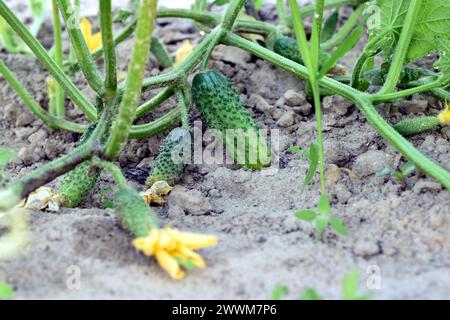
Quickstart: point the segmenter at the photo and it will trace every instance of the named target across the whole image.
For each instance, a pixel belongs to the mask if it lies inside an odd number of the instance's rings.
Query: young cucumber
[[[100,174],[99,168],[93,165],[91,161],[85,161],[79,165],[73,170],[66,174],[59,188],[58,193],[60,197],[60,204],[65,207],[72,208],[76,207],[82,203],[94,187]]]
[[[277,39],[274,44],[274,52],[282,56],[300,64],[303,64],[303,60],[302,60],[300,52],[297,45],[297,41],[293,38],[287,37],[282,36]],[[325,62],[329,59],[330,55],[326,51],[320,52],[319,63],[319,67]]]
[[[405,136],[409,136],[417,134],[436,128],[441,123],[438,117],[430,116],[421,117],[410,119],[403,120],[394,125],[394,129],[402,135]]]
[[[191,155],[192,136],[190,130],[183,128],[174,128],[166,138],[160,148],[160,152],[156,159],[146,183],[146,186],[149,188],[157,181],[163,180],[172,185],[180,178]]]
[[[76,168],[66,174],[59,188],[58,193],[60,197],[60,202],[61,206],[71,208],[77,207],[79,205],[84,201],[94,187],[100,175],[101,170],[99,168],[92,164],[92,161],[85,161],[77,166]],[[90,125],[78,142],[77,146],[84,144],[89,138],[95,130],[96,124]]]
[[[156,222],[154,219],[154,214],[137,191],[129,187],[120,188],[115,194],[114,199],[114,207],[119,216],[124,227],[137,237],[143,237],[147,236],[150,229],[156,226]]]
[[[230,152],[236,162],[242,166],[251,169],[260,169],[266,166],[270,165],[270,149],[265,139],[260,134],[258,126],[246,108],[238,93],[227,78],[221,73],[215,70],[202,72],[194,76],[192,87],[192,95],[195,103],[210,129],[214,129],[224,144],[226,149]]]

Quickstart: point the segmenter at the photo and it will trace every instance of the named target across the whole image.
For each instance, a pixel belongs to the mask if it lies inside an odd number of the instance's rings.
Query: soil
[[[121,227],[112,209],[104,208],[104,196],[112,185],[108,175],[104,175],[93,194],[80,209],[64,209],[57,213],[30,212],[30,247],[23,254],[8,261],[0,261],[0,282],[6,281],[14,286],[16,299],[131,299],[267,299],[277,284],[289,285],[287,298],[294,299],[307,287],[314,287],[324,298],[341,299],[341,280],[353,268],[361,269],[361,292],[370,291],[375,299],[450,299],[450,192],[417,170],[400,184],[391,173],[380,177],[379,172],[388,166],[398,171],[406,161],[375,132],[352,103],[335,96],[324,99],[324,115],[328,185],[333,213],[344,221],[350,234],[343,238],[327,230],[322,240],[317,241],[313,226],[292,216],[296,210],[315,207],[318,196],[317,178],[304,192],[300,190],[308,165],[307,159],[298,157],[287,149],[293,145],[305,148],[315,139],[315,124],[311,106],[305,98],[304,83],[287,72],[234,48],[220,46],[215,50],[210,67],[219,69],[231,79],[262,127],[280,129],[280,169],[271,175],[226,166],[190,165],[165,206],[154,208],[162,225],[169,224],[179,229],[218,235],[219,246],[201,252],[208,264],[207,269],[190,271],[183,282],[173,281],[150,259],[139,254],[130,246],[131,237]],[[33,117],[13,91],[0,78],[0,147],[14,148],[19,156],[7,169],[8,175],[13,179],[69,151],[80,135],[52,130]],[[165,133],[149,139],[130,141],[119,161],[134,187],[140,189]],[[31,57],[0,53],[1,57],[42,105],[47,107],[45,70]],[[434,98],[419,94],[404,102],[381,105],[378,110],[390,121],[425,114],[436,114],[443,106]],[[450,171],[450,129],[442,129],[416,136],[410,140],[425,154]],[[160,20],[156,32],[173,53],[183,40],[190,39],[194,44],[201,40],[190,21]],[[131,41],[127,41],[117,49],[122,70],[126,70]],[[75,270],[81,271],[81,287],[73,291],[68,284]],[[192,209],[178,199],[188,192],[200,204]],[[51,44],[50,26],[46,25],[40,35],[43,44]],[[149,120],[174,106],[175,101],[171,100],[145,120]],[[70,118],[82,121],[81,113],[68,102]],[[374,273],[380,278],[380,287],[373,291],[368,284]],[[161,70],[152,58],[148,74],[159,74]],[[86,88],[81,76],[76,75],[76,85]],[[356,56],[352,54],[344,65],[352,65]],[[152,96],[155,92],[143,94],[143,101]],[[201,119],[195,111],[192,120]],[[60,179],[49,185],[56,187]]]

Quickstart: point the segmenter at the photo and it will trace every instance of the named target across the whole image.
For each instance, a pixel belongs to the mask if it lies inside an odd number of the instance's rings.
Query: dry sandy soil
[[[386,167],[399,168],[405,163],[404,159],[377,135],[354,105],[338,97],[324,99],[327,167],[330,171],[328,186],[334,213],[344,220],[349,229],[349,235],[343,238],[328,231],[320,242],[316,240],[313,227],[292,217],[296,210],[315,206],[318,196],[317,180],[304,192],[299,191],[308,166],[307,159],[299,159],[287,149],[294,145],[305,147],[315,138],[314,119],[310,105],[304,98],[304,83],[288,73],[237,49],[221,46],[215,52],[210,66],[224,72],[233,82],[262,127],[281,129],[280,168],[276,174],[268,176],[234,167],[191,165],[164,207],[155,208],[160,222],[185,230],[214,234],[220,238],[219,246],[202,251],[208,265],[207,269],[191,271],[183,282],[172,281],[153,261],[137,253],[130,245],[131,238],[121,227],[112,210],[103,208],[101,196],[110,184],[108,175],[102,176],[100,184],[81,209],[63,209],[60,213],[30,212],[30,246],[25,253],[9,261],[0,261],[0,281],[11,283],[16,290],[15,298],[66,299],[124,298],[153,299],[267,299],[277,284],[287,284],[290,290],[287,297],[294,299],[307,287],[314,287],[324,298],[337,299],[341,298],[341,281],[344,275],[356,267],[361,269],[361,291],[367,291],[366,284],[372,269],[379,272],[381,287],[373,292],[374,298],[416,299],[443,298],[450,299],[450,193],[416,170],[402,185],[391,174],[381,177],[376,174]],[[34,118],[4,81],[0,78],[0,146],[14,148],[19,158],[8,167],[8,174],[14,178],[70,150],[79,137],[75,134],[50,131],[45,124]],[[131,141],[119,161],[134,187],[140,189],[163,138],[164,134],[145,140]],[[45,107],[48,103],[45,91],[46,73],[32,57],[9,55],[2,52],[0,56],[22,80],[35,98]],[[390,121],[423,114],[436,114],[442,105],[430,96],[415,96],[411,100],[380,106],[380,111]],[[414,137],[412,141],[425,154],[450,170],[450,129],[446,128]],[[185,38],[197,43],[200,38],[190,22],[175,20],[160,21],[156,32],[173,53]],[[73,265],[81,270],[81,289],[72,291],[67,285]],[[118,53],[122,68],[126,70],[131,41],[120,46]],[[51,45],[50,26],[46,25],[39,37],[46,46]],[[174,106],[175,101],[171,101],[150,116],[147,121]],[[80,112],[69,105],[69,117],[82,120]],[[153,75],[162,71],[152,59],[148,72]],[[192,203],[179,203],[187,195],[192,199]],[[85,89],[80,75],[75,83]],[[353,63],[354,54],[347,57],[348,66]],[[336,168],[349,168],[355,175]],[[267,10],[265,15],[270,19],[272,10]],[[195,111],[191,120],[200,119]],[[147,100],[154,92],[143,95]],[[82,90],[92,96],[88,89]]]

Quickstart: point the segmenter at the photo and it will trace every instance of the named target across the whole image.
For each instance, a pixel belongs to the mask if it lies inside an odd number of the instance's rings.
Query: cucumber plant
[[[48,52],[38,40],[35,33],[24,25],[4,0],[0,0],[0,16],[4,25],[11,29],[50,74],[49,88],[50,102],[47,111],[35,100],[4,62],[0,58],[0,73],[34,115],[54,129],[83,133],[84,139],[71,152],[28,173],[0,189],[0,210],[9,210],[35,190],[62,175],[66,174],[61,190],[70,206],[77,206],[94,186],[97,174],[101,169],[111,173],[119,189],[115,197],[116,209],[127,227],[137,238],[134,245],[148,255],[155,255],[159,263],[177,280],[184,275],[179,266],[204,266],[204,262],[191,251],[217,243],[213,238],[201,238],[169,229],[159,229],[151,210],[136,202],[137,194],[128,187],[120,169],[114,164],[129,139],[141,139],[150,137],[178,126],[185,133],[191,130],[189,118],[193,101],[210,127],[217,130],[226,147],[242,166],[255,170],[266,166],[269,152],[258,152],[267,148],[267,142],[258,135],[245,138],[245,146],[241,150],[222,133],[228,129],[241,129],[247,132],[257,132],[256,125],[229,81],[217,70],[208,70],[208,62],[213,51],[220,44],[242,49],[307,81],[315,110],[318,141],[312,141],[309,156],[311,163],[306,185],[319,173],[320,195],[315,217],[320,233],[329,223],[338,233],[347,233],[341,221],[331,216],[324,171],[326,159],[323,144],[321,97],[325,94],[338,94],[352,101],[380,135],[418,168],[450,190],[450,172],[421,153],[401,134],[377,112],[376,105],[424,92],[430,92],[444,101],[450,96],[447,90],[450,83],[450,49],[448,32],[450,25],[450,4],[444,0],[377,0],[381,15],[381,25],[368,30],[369,40],[357,61],[351,76],[336,75],[329,71],[352,48],[363,34],[368,17],[364,10],[367,0],[318,0],[313,4],[300,8],[295,0],[289,0],[289,7],[281,0],[276,3],[279,20],[278,25],[247,18],[242,15],[246,0],[214,1],[198,0],[191,9],[157,9],[157,0],[134,1],[132,9],[122,10],[113,18],[111,0],[98,1],[102,47],[89,46],[81,30],[78,12],[79,1],[52,0],[54,47]],[[157,18],[176,18],[192,20],[204,36],[185,60],[177,65],[173,64],[162,42],[152,36],[154,23]],[[170,135],[151,173],[175,183],[184,168],[169,162],[164,154],[175,146]],[[117,76],[116,46],[135,34],[127,78],[121,82]],[[405,67],[431,52],[440,54],[433,70],[405,75]],[[383,86],[378,92],[368,91],[367,72],[376,68],[374,61],[378,55],[383,59]],[[177,106],[155,120],[140,124],[134,123],[174,95],[178,101]],[[71,100],[85,115],[90,124],[77,123],[66,117],[65,106],[66,98]],[[94,102],[77,87],[71,78],[72,72],[82,72],[87,84],[97,94]],[[151,51],[165,71],[155,76],[145,77],[145,70]],[[353,12],[341,28],[336,31],[336,14],[342,6],[352,6]],[[66,58],[62,49],[62,32],[68,32],[71,50]],[[140,105],[141,93],[158,88],[162,91]],[[308,38],[302,21],[306,16],[312,16],[312,31]],[[264,38],[266,45],[244,38],[242,34],[256,34]],[[450,113],[447,108],[438,117],[440,124],[449,124]],[[224,15],[216,14],[209,8],[229,3]],[[426,119],[414,119],[414,127],[431,128]],[[113,32],[113,21],[121,21],[126,25],[117,33]],[[260,157],[250,164],[248,155],[255,150]],[[199,66],[201,71],[195,77],[192,86],[189,81]],[[100,70],[95,60],[102,57],[104,68]],[[157,239],[173,239],[162,246]],[[327,10],[333,11],[330,19],[324,19]],[[149,239],[142,237],[149,230]],[[262,2],[255,1],[257,9]]]

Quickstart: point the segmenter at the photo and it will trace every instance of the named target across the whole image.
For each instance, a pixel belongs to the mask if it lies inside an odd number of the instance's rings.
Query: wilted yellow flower
[[[41,187],[36,190],[30,194],[27,198],[23,200],[20,206],[27,209],[36,210],[42,210],[47,209],[48,211],[52,211],[56,212],[60,210],[59,203],[59,196],[54,192],[52,188],[45,187]]]
[[[199,249],[217,245],[218,240],[216,236],[204,235],[178,231],[169,227],[162,229],[154,229],[150,231],[147,237],[138,238],[133,241],[134,247],[148,256],[155,256],[158,263],[173,279],[179,280],[183,278],[185,274],[181,267],[189,267],[204,268],[206,265],[202,257],[194,251]]]
[[[87,18],[83,18],[80,23],[80,28],[87,45],[91,53],[98,49],[102,47],[102,37],[100,32],[98,32],[94,34],[92,34],[92,29],[93,29],[92,25],[88,19]]]
[[[166,196],[173,188],[165,181],[158,181],[153,184],[151,188],[146,191],[141,193],[141,195],[144,199],[147,204],[150,204],[155,203],[159,205],[163,205],[165,202],[162,196]]]
[[[184,61],[185,61],[187,57],[191,54],[194,48],[190,41],[189,40],[185,40],[176,52],[174,67],[178,66],[179,65]]]

